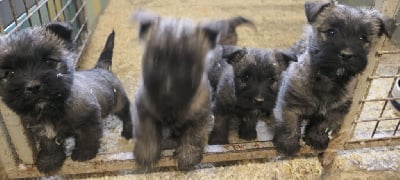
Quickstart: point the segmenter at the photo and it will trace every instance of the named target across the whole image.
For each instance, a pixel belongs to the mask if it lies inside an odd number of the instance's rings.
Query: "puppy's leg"
[[[36,160],[36,166],[40,172],[46,173],[47,174],[52,173],[60,169],[61,168],[66,157],[66,155],[64,152],[64,147],[62,143],[60,145],[54,138],[50,139],[49,139],[45,137],[41,137],[39,138],[40,150]]]
[[[197,119],[192,120],[193,124],[186,126],[182,133],[180,137],[180,144],[176,150],[175,155],[178,161],[178,168],[182,170],[188,170],[192,168],[199,163],[200,163],[203,157],[204,148],[207,143],[207,139],[209,132],[209,128],[211,120],[212,121],[211,117],[208,113],[207,115],[201,116]]]
[[[84,161],[92,159],[95,157],[100,147],[100,139],[102,135],[102,128],[100,122],[99,117],[92,117],[92,120],[88,121],[77,128],[76,127],[74,131],[75,141],[75,146],[73,151],[71,155],[71,159],[75,161]]]
[[[135,135],[137,140],[134,147],[135,162],[139,165],[144,167],[149,168],[156,163],[160,159],[161,151],[161,140],[162,134],[161,129],[161,125],[159,124],[149,115],[138,110],[139,122],[135,128]]]
[[[336,109],[330,111],[323,117],[318,118],[310,120],[310,123],[306,126],[304,140],[306,144],[314,148],[314,149],[323,150],[327,148],[330,140],[330,136],[336,133],[340,130],[341,125],[343,122],[345,116],[348,112],[351,105],[351,101],[348,102]]]
[[[300,121],[299,117],[301,111],[296,108],[291,108],[283,107],[274,109],[275,123],[273,142],[278,151],[290,156],[295,154],[299,151],[300,147],[300,143],[299,143],[301,131],[300,133]],[[276,106],[279,107],[281,106]]]
[[[228,144],[229,126],[230,116],[226,114],[220,113],[215,113],[214,116],[215,116],[214,125],[213,129],[209,137],[209,141],[208,143],[212,145],[219,144]]]
[[[258,121],[258,117],[256,112],[251,112],[241,119],[239,127],[239,137],[242,139],[248,140],[252,140],[257,138],[257,134],[256,127]]]
[[[133,134],[132,129],[133,131],[132,121],[130,111],[130,103],[128,98],[125,94],[120,98],[119,103],[123,104],[122,105],[122,108],[116,111],[115,114],[118,118],[122,120],[123,124],[123,128],[121,134],[121,136],[126,137],[124,138],[128,139],[132,138]]]

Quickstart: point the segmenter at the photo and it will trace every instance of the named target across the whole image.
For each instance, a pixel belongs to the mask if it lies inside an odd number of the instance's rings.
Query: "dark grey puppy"
[[[288,55],[282,51],[270,49],[244,48],[233,46],[218,46],[215,51],[216,53],[209,72],[209,77],[213,92],[213,111],[215,118],[214,127],[209,139],[209,144],[224,144],[228,143],[228,134],[230,123],[233,119],[240,119],[239,130],[239,137],[246,140],[251,140],[257,138],[256,125],[259,118],[270,114],[275,104],[281,72],[287,68],[290,62],[296,60],[294,57]]]
[[[281,87],[279,91],[277,103],[274,112],[276,124],[273,141],[278,151],[290,155],[297,153],[300,147],[299,142],[301,135],[300,126],[301,120],[308,120],[305,129],[304,140],[307,145],[320,150],[327,148],[330,139],[329,136],[338,132],[346,114],[351,106],[354,86],[358,74],[362,72],[367,66],[367,57],[374,39],[384,34],[390,37],[395,26],[395,21],[386,17],[374,10],[361,9],[338,4],[332,1],[330,2],[306,2],[305,7],[306,16],[309,23],[305,38],[293,48],[298,53],[302,53],[296,63],[292,63],[283,75]]]
[[[135,124],[135,135],[137,139],[134,149],[135,160],[140,166],[151,167],[160,159],[162,134],[163,130],[168,130],[172,136],[178,143],[175,153],[179,169],[188,169],[199,163],[202,159],[202,154],[207,143],[207,138],[212,127],[211,104],[210,88],[206,72],[207,62],[217,41],[217,32],[194,24],[190,21],[184,19],[162,18],[143,10],[139,10],[135,16],[139,23],[139,37],[144,46],[142,62],[142,82],[136,97],[137,114],[138,118]]]
[[[125,138],[132,138],[131,118],[129,110],[130,103],[120,82],[110,71],[112,55],[114,43],[114,33],[111,33],[95,68],[88,70],[75,72],[73,61],[77,55],[70,50],[72,42],[72,29],[67,23],[51,23],[44,27],[37,27],[25,29],[4,37],[0,37],[0,94],[5,104],[18,114],[22,120],[32,132],[38,142],[40,150],[36,159],[36,165],[40,172],[51,173],[60,169],[66,157],[63,143],[65,138],[72,136],[75,138],[75,146],[71,156],[72,161],[85,161],[95,157],[100,145],[100,139],[102,134],[101,119],[114,112],[124,123],[122,134]]]

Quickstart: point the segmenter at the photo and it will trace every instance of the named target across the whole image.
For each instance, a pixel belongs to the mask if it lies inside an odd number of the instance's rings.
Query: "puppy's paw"
[[[239,138],[250,141],[251,140],[253,140],[257,138],[257,132],[255,128],[250,128],[242,126],[240,126],[239,131]]]
[[[66,157],[65,153],[62,150],[51,153],[45,153],[42,151],[40,151],[37,157],[36,164],[37,169],[42,173],[51,174],[57,171],[61,168]]]
[[[152,144],[154,143],[147,143],[145,144],[140,141],[137,141],[135,144],[134,151],[135,161],[139,166],[149,168],[158,162],[160,158],[161,152],[161,147],[158,143]]]
[[[182,146],[178,147],[175,153],[178,163],[178,169],[183,170],[189,170],[194,168],[194,166],[200,163],[203,157],[203,148],[197,146],[189,145],[180,145]]]
[[[89,160],[94,158],[95,157],[96,157],[98,151],[95,147],[94,149],[74,149],[71,155],[71,159],[74,161],[80,161],[80,162]]]
[[[307,130],[303,139],[305,143],[306,144],[317,150],[323,150],[327,148],[330,140],[329,137],[328,133],[323,132],[325,131],[321,131],[310,129],[308,131]]]
[[[125,128],[124,126],[122,133],[121,131],[121,136],[128,140],[132,138],[133,137],[133,133],[132,128]]]
[[[276,148],[278,152],[283,153],[288,156],[292,156],[296,154],[300,149],[300,145],[298,136],[290,138],[290,137],[283,135],[279,135],[275,134],[273,139],[273,143]]]

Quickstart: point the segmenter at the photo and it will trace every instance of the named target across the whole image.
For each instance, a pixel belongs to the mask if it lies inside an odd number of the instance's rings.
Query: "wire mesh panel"
[[[78,0],[4,0],[0,2],[0,29],[1,33],[9,34],[21,29],[27,28],[28,27],[44,25],[52,21],[64,21],[72,24],[74,32],[74,41],[77,46],[78,53],[81,53],[87,40],[87,22],[85,12],[86,1]]]
[[[353,144],[358,143],[364,144],[370,142],[380,142],[380,144],[390,143],[397,139],[400,139],[400,132],[399,128],[400,122],[400,114],[393,106],[391,102],[393,100],[399,100],[400,98],[392,97],[392,91],[398,82],[397,80],[400,76],[400,71],[399,60],[400,51],[393,50],[395,51],[378,51],[376,58],[378,62],[372,73],[368,78],[368,88],[367,93],[360,102],[361,104],[361,110],[353,125],[351,138],[348,142]]]

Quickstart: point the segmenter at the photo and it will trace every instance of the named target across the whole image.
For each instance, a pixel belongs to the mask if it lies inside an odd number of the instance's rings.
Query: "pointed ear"
[[[227,60],[228,63],[231,64],[235,64],[241,61],[241,60],[247,53],[247,52],[246,48],[242,48],[235,46],[223,46],[223,50],[222,57]]]
[[[142,9],[138,9],[134,14],[133,19],[139,23],[139,38],[140,40],[144,40],[146,38],[151,27],[155,24],[159,17],[155,14],[149,11],[144,10]]]
[[[283,65],[285,67],[290,66],[288,65],[292,62],[297,62],[297,57],[295,53],[289,50],[278,50],[277,52],[276,50],[275,57],[279,64]]]
[[[387,17],[384,16],[380,14],[378,18],[380,22],[380,27],[378,36],[380,36],[384,34],[388,37],[390,38],[392,35],[396,27],[396,21],[394,19]]]
[[[211,45],[212,49],[213,47],[214,49],[219,39],[219,32],[210,28],[206,27],[203,27],[202,30],[204,33],[206,37],[209,41]]]
[[[314,22],[316,18],[325,8],[330,6],[333,5],[333,1],[327,2],[313,1],[315,2],[306,2],[305,5],[305,12],[308,22],[310,23]]]
[[[71,24],[70,23],[62,22],[52,22],[46,25],[46,30],[50,31],[62,39],[70,43],[74,42],[73,41],[72,32],[73,34],[73,29]]]

